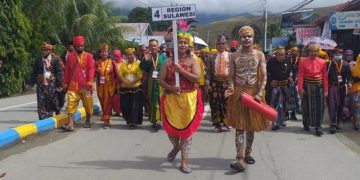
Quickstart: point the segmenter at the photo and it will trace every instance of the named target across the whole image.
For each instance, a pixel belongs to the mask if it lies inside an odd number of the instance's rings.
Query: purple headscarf
[[[353,55],[355,53],[351,50],[346,50],[344,53],[345,56],[349,55]]]

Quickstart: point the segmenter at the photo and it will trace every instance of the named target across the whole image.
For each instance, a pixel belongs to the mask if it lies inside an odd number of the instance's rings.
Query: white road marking
[[[35,102],[31,102],[18,105],[8,107],[4,108],[0,108],[0,111],[9,109],[23,106],[37,103],[37,101],[33,101]]]

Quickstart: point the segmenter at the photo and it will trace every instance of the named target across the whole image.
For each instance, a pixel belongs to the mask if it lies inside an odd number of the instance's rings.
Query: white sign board
[[[329,22],[329,20],[326,20],[324,24],[324,26],[321,37],[324,38],[331,39],[331,32]]]
[[[163,21],[181,19],[185,19],[196,18],[196,5],[194,4],[190,5],[180,5],[176,6],[160,7],[152,8],[152,20],[155,21]]]
[[[346,12],[337,12],[330,14],[330,28],[331,30],[346,29],[355,29],[360,27],[360,11],[348,11]]]

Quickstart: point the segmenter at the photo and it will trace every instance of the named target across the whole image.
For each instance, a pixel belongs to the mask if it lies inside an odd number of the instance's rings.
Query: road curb
[[[20,140],[31,135],[33,135],[49,131],[60,127],[68,122],[68,118],[66,114],[61,114],[53,117],[41,120],[35,121],[37,122],[22,125],[2,131],[0,131],[0,149],[3,149],[10,146],[15,144]],[[83,118],[86,116],[85,110],[83,107],[79,109],[74,114],[74,121],[77,123]],[[100,104],[94,104],[93,106],[94,110],[93,114],[97,114],[100,113],[101,109]]]

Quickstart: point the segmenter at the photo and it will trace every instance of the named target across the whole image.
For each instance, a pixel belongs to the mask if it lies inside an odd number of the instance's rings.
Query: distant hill
[[[218,34],[223,32],[230,36],[230,39],[236,39],[238,29],[244,25],[248,25],[252,26],[255,30],[256,35],[256,39],[260,39],[263,38],[263,23],[264,21],[263,16],[255,16],[248,13],[244,14],[246,15],[235,16],[231,16],[227,19],[216,20],[212,21],[210,20],[206,20],[210,23],[205,24],[201,23],[193,30],[197,32],[199,37],[203,39],[206,43],[208,39],[209,40],[208,44],[213,47],[215,42]],[[313,18],[315,19],[323,15],[329,11],[332,7],[326,7],[324,8],[318,8],[314,9],[314,14]],[[281,20],[281,14],[277,13],[278,14],[269,12],[268,17],[268,22],[276,20]],[[211,19],[211,16],[207,17]],[[199,15],[199,20],[201,17]]]
[[[207,24],[215,21],[219,21],[241,16],[242,17],[249,17],[254,15],[250,13],[245,13],[234,15],[214,14],[210,14],[198,13],[197,16],[197,20],[199,21],[199,25]]]

